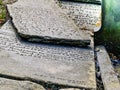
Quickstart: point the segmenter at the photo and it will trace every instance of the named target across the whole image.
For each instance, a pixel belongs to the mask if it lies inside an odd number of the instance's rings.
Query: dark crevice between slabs
[[[23,40],[31,42],[34,42],[46,44],[60,45],[68,46],[72,46],[83,47],[88,47],[86,46],[90,45],[90,40],[77,40],[67,39],[57,38],[45,36],[34,36],[26,35],[19,33],[18,34]]]
[[[99,52],[99,50],[95,50],[95,49],[94,47],[95,52],[94,50],[94,57],[95,63],[96,75],[97,88],[96,90],[105,90],[104,87],[101,75],[99,63],[98,64],[97,56],[96,52]]]
[[[72,2],[83,3],[90,4],[94,4],[101,5],[101,1],[95,0],[58,0],[61,1]]]
[[[50,90],[50,89],[53,90],[65,89],[70,88],[82,89],[86,90],[90,90],[93,88],[87,88],[74,86],[64,85],[59,84],[50,82],[48,80],[48,82],[40,80],[35,79],[28,77],[20,77],[8,75],[2,74],[0,72],[0,78],[9,79],[10,80],[23,81],[27,81],[41,85],[47,90],[49,89]]]

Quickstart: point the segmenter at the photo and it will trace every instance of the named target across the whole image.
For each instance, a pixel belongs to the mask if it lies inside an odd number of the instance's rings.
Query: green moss
[[[2,2],[2,0],[0,0],[0,5],[4,4]]]
[[[1,23],[5,21],[6,17],[6,11],[5,6],[2,2],[2,0],[0,0],[0,21]]]

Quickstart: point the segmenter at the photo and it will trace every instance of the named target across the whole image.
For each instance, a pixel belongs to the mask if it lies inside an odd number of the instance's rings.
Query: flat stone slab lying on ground
[[[43,86],[37,84],[27,81],[20,81],[8,79],[2,78],[0,78],[0,90],[45,90],[43,87]]]
[[[30,79],[39,81],[55,83],[61,85],[72,86],[76,87],[91,88],[96,88],[95,72],[94,55],[94,51],[88,48],[83,48],[71,47],[65,46],[67,47],[61,46],[40,44],[27,42],[22,41],[17,38],[15,32],[11,30],[1,30],[0,35],[0,49],[1,47],[0,56],[0,64],[1,62],[0,69],[0,74],[23,78],[30,78]]]
[[[104,86],[104,89],[107,90],[120,90],[120,83],[115,72],[113,67],[111,63],[111,61],[106,50],[104,46],[99,46],[96,48],[97,52],[97,58],[100,68],[101,75]]]
[[[72,18],[77,26],[81,28],[80,29],[86,30],[97,31],[101,28],[101,5],[93,4],[84,3],[76,2],[62,1],[60,4],[61,8],[65,11],[70,18]]]
[[[86,32],[79,29],[75,24],[73,20],[68,17],[67,16],[65,12],[56,4],[54,0],[17,0],[19,1],[11,5],[7,5],[8,11],[11,17],[12,17],[12,21],[17,30],[17,31],[20,36],[21,37],[28,40],[29,41],[34,41],[46,43],[63,44],[67,44],[81,46],[86,46],[90,44],[90,35],[86,33]]]

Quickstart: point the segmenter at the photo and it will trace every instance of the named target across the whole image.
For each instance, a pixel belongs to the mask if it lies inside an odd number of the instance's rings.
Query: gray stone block
[[[94,57],[94,52],[92,49],[86,48],[68,47],[52,45],[39,44],[21,41],[16,35],[14,31],[8,28],[8,30],[1,30],[0,35],[0,64],[1,62],[0,69],[0,74],[8,75],[10,76],[22,78],[27,78],[39,81],[56,83],[57,84],[61,85],[78,87],[89,88],[96,88],[95,70]]]
[[[90,35],[86,33],[87,32],[81,30],[77,27],[73,21],[73,20],[68,17],[67,16],[65,12],[56,4],[54,0],[17,0],[19,1],[11,5],[7,5],[8,11],[11,17],[12,17],[12,21],[17,30],[17,31],[20,36],[21,37],[28,40],[29,41],[34,41],[46,43],[63,44],[79,46],[86,46],[90,44]]]

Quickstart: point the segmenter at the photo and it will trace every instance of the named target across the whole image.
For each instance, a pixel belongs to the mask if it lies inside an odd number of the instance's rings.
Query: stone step
[[[81,31],[75,24],[72,19],[70,19],[62,9],[56,4],[54,0],[17,0],[19,1],[11,5],[7,5],[8,11],[11,17],[12,17],[12,21],[15,28],[16,28],[19,35],[21,37],[28,40],[29,41],[33,41],[46,43],[63,44],[79,46],[86,46],[90,44],[90,35],[85,32],[86,31]]]
[[[101,27],[101,5],[94,4],[90,4],[77,2],[70,2],[62,0],[64,1],[60,2],[60,4],[61,8],[65,11],[70,18],[72,18],[75,23],[79,28],[83,30],[98,31]]]
[[[97,52],[97,58],[100,68],[102,80],[104,85],[104,89],[107,90],[120,90],[120,83],[115,72],[113,67],[111,63],[111,61],[106,50],[104,46],[99,46],[96,48]]]
[[[8,23],[1,27],[8,30],[1,30],[0,33],[0,54],[0,64],[1,62],[0,69],[0,74],[8,75],[9,76],[22,78],[26,78],[39,81],[48,82],[49,82],[61,85],[68,86],[83,88],[96,88],[95,68],[94,59],[94,52],[92,49],[88,48],[82,48],[66,46],[52,45],[41,44],[26,42],[21,40],[17,37],[14,29],[12,28],[6,28],[9,27],[13,27],[11,26],[6,26],[8,25],[12,25]]]

